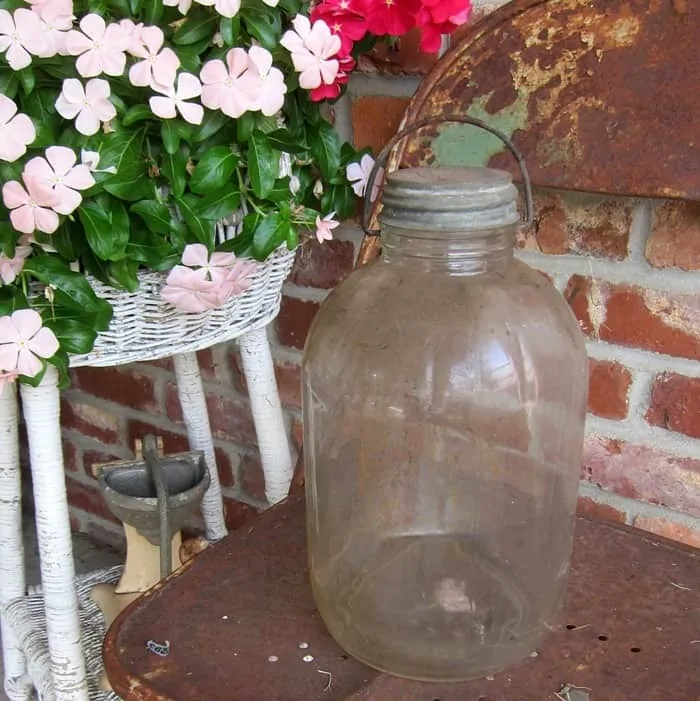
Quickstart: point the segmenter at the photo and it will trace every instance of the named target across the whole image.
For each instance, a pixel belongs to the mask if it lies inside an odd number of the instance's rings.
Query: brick
[[[139,373],[134,367],[128,368],[109,367],[105,368],[83,367],[71,372],[74,386],[94,396],[123,405],[135,410],[146,411],[154,411],[158,406],[155,394],[154,380],[149,376]]]
[[[64,468],[71,472],[78,472],[80,469],[78,451],[75,445],[69,440],[63,437],[62,442],[63,454]]]
[[[419,29],[415,29],[390,44],[379,42],[370,53],[362,57],[359,67],[362,72],[369,74],[412,75],[424,75],[434,66],[438,59],[437,54],[429,54],[420,50],[420,33]]]
[[[585,479],[607,490],[629,498],[637,499],[664,506],[695,516],[700,516],[700,461],[676,456],[659,451],[649,446],[636,445],[602,437],[591,435],[586,438],[584,449],[583,475]]]
[[[275,372],[281,404],[294,408],[301,408],[301,370],[299,364],[279,361],[275,361]],[[232,384],[239,393],[247,395],[248,391],[246,379],[243,373],[240,356],[232,351],[229,355],[229,364],[233,378]]]
[[[579,497],[577,505],[577,515],[585,517],[592,520],[603,521],[622,524],[626,523],[626,514],[609,505],[598,502],[589,497]]]
[[[233,463],[238,464],[238,455],[233,460],[229,451],[221,447],[217,446],[215,449],[215,457],[217,465],[217,470],[220,482],[223,487],[233,487],[236,483],[236,470]]]
[[[650,407],[646,415],[647,420],[650,424],[658,426],[696,438],[700,438],[700,378],[690,378],[672,373],[664,373],[656,376],[652,389]]]
[[[172,357],[166,357],[164,358],[156,359],[152,360],[144,361],[135,364],[135,368],[141,365],[153,367],[166,370],[173,372],[174,368]]]
[[[218,369],[218,365],[215,356],[216,349],[212,347],[197,352],[197,358],[202,379],[206,381],[215,382],[219,380]]]
[[[548,254],[576,253],[618,260],[626,258],[628,254],[629,235],[632,218],[632,208],[625,201],[578,193],[562,193],[542,190],[536,193],[534,227],[517,243],[520,247],[539,250]]]
[[[266,501],[265,488],[265,481],[264,474],[260,460],[259,455],[255,454],[247,454],[242,459],[240,464],[242,487],[243,491],[249,496],[262,501]]]
[[[292,429],[291,433],[294,446],[298,453],[302,447],[303,439],[303,425],[301,421],[295,418],[292,425]]]
[[[301,408],[301,369],[299,365],[294,363],[275,363],[275,371],[280,399],[283,405],[295,408]]]
[[[141,439],[147,434],[158,436],[163,438],[164,452],[169,453],[184,452],[189,450],[189,442],[186,435],[167,430],[139,420],[132,419],[127,422],[127,446],[132,452],[137,438]]]
[[[575,275],[569,281],[565,295],[579,322],[581,329],[590,337],[615,344],[643,349],[689,359],[700,359],[700,299],[697,295],[668,293],[626,285],[614,285],[601,280]]]
[[[700,270],[700,202],[681,202],[669,201],[656,208],[652,221],[652,232],[647,242],[645,254],[649,264],[659,268],[678,268],[688,271]]]
[[[303,350],[307,335],[314,318],[319,309],[319,303],[283,296],[279,315],[276,321],[277,336],[283,345],[298,349]]]
[[[247,400],[236,398],[214,395],[208,395],[206,399],[212,435],[217,438],[251,446],[258,443],[251,411]]]
[[[401,121],[405,110],[409,102],[408,98],[373,96],[362,96],[353,100],[351,105],[354,138],[355,146],[359,149],[369,146],[377,154],[381,149],[398,130]]]
[[[246,525],[250,524],[258,514],[257,510],[251,506],[230,497],[224,497],[224,509],[226,525],[229,531],[234,531],[239,529]]]
[[[231,384],[236,391],[242,394],[247,394],[247,386],[242,367],[242,361],[237,347],[235,344],[230,346],[227,357],[228,357],[228,365],[231,377]]]
[[[700,530],[695,530],[685,525],[674,522],[669,519],[639,516],[634,520],[634,526],[640,529],[654,534],[659,536],[673,540],[695,548],[700,548]]]
[[[290,277],[290,281],[298,286],[328,289],[335,287],[352,271],[354,264],[354,244],[350,241],[333,240],[319,244],[315,239],[299,248]]]
[[[112,513],[98,489],[97,484],[93,487],[89,487],[72,479],[68,476],[66,480],[66,485],[68,501],[71,506],[109,521],[116,523],[121,523]]]
[[[632,379],[631,374],[628,369],[618,363],[589,359],[589,383],[588,410],[595,415],[608,419],[619,420],[626,418],[628,411],[628,397]]]
[[[120,442],[120,419],[115,413],[93,405],[81,402],[74,394],[66,393],[61,399],[61,423],[63,427],[77,432],[83,435],[93,437],[105,444],[116,444]]]

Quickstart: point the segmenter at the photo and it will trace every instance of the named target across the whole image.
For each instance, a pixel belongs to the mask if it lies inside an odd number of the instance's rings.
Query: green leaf
[[[97,257],[103,260],[118,260],[124,257],[129,237],[129,227],[116,226],[109,212],[105,211],[96,201],[83,202],[78,211],[79,218],[84,229],[88,244]],[[128,217],[125,218],[128,226]]]
[[[66,300],[71,302],[76,309],[98,314],[100,318],[108,324],[111,319],[112,313],[111,305],[105,300],[98,298],[88,281],[82,273],[71,271],[66,262],[55,256],[43,253],[37,253],[25,261],[24,272],[28,273],[44,284],[50,285],[63,292]],[[102,326],[97,330],[103,330]]]
[[[202,199],[196,206],[194,210],[197,215],[202,218],[212,220],[218,220],[228,216],[235,212],[240,207],[240,194],[237,189],[230,185],[227,186],[209,194]]]
[[[340,165],[340,153],[341,145],[338,135],[333,127],[327,121],[321,121],[314,130],[311,145],[311,150],[324,178],[329,179],[338,172]]]
[[[282,128],[273,131],[267,134],[268,141],[272,147],[280,151],[292,154],[301,153],[308,149],[306,144],[297,137],[292,134],[289,130]]]
[[[196,166],[191,176],[189,186],[191,191],[198,194],[206,194],[214,189],[219,189],[229,183],[235,171],[239,158],[229,147],[222,146],[209,149]]]
[[[292,226],[290,226],[287,234],[286,243],[288,250],[292,251],[292,250],[296,249],[299,244],[299,239],[297,230]]]
[[[322,209],[323,212],[335,211],[338,219],[343,219],[351,217],[355,212],[358,200],[351,187],[347,184],[341,185],[331,185],[327,187],[321,199]]]
[[[281,37],[282,28],[280,12],[276,10],[260,3],[257,3],[243,6],[239,14],[249,34],[258,40],[263,47],[272,50],[276,48]]]
[[[162,18],[164,9],[162,0],[143,0],[142,4],[141,15],[146,25],[158,25],[158,24]]]
[[[249,144],[248,161],[248,171],[253,191],[258,198],[265,199],[274,186],[279,170],[279,156],[270,145],[266,135],[262,131],[255,129],[252,134]]]
[[[184,193],[187,182],[187,173],[186,171],[188,159],[188,155],[183,149],[179,149],[173,154],[164,153],[163,158],[161,172],[169,182],[171,191],[175,197],[181,197]]]
[[[66,260],[73,261],[78,260],[86,248],[87,244],[85,237],[83,228],[77,224],[66,219],[55,233],[50,237],[51,244],[56,250],[60,256]]]
[[[219,111],[211,111],[207,110],[202,123],[193,136],[193,141],[197,143],[208,140],[216,134],[221,128],[230,123],[231,119]]]
[[[99,168],[102,170],[115,167],[118,176],[122,167],[131,166],[136,162],[143,162],[141,151],[144,135],[144,129],[108,133],[99,146],[100,160]]]
[[[251,111],[247,111],[236,120],[236,126],[237,142],[247,142],[249,141],[256,126],[256,114]]]
[[[219,26],[219,31],[223,41],[226,46],[231,47],[236,43],[240,30],[240,21],[239,17],[227,18],[222,16]]]
[[[122,120],[123,126],[128,127],[136,123],[153,118],[153,114],[149,107],[145,105],[135,105],[127,111]]]
[[[214,238],[214,223],[199,216],[191,204],[184,197],[175,199],[182,217],[189,230],[195,237],[197,241],[205,245],[211,250]]]
[[[266,199],[275,202],[289,201],[292,197],[292,194],[290,190],[290,177],[287,177],[276,179],[272,188],[267,195]]]
[[[287,240],[291,226],[289,218],[278,212],[269,215],[262,220],[255,231],[253,241],[253,254],[256,259],[263,261],[277,248]]]
[[[60,318],[56,319],[46,319],[45,326],[52,330],[56,336],[59,342],[61,350],[73,354],[82,354],[90,352],[94,346],[98,333],[93,327],[75,318]]]
[[[136,292],[139,287],[139,282],[137,274],[138,268],[138,262],[133,260],[126,259],[119,261],[110,263],[109,268],[109,272],[110,278],[123,288],[130,292]]]
[[[154,185],[152,180],[148,176],[148,172],[145,162],[141,161],[136,161],[129,165],[122,167],[118,173],[102,183],[102,187],[108,192],[114,196],[127,201],[136,201],[152,197],[154,193]]]
[[[176,153],[179,147],[180,139],[180,134],[176,129],[174,120],[164,120],[161,124],[161,138],[166,152],[171,155]]]
[[[25,96],[31,95],[34,91],[36,83],[36,79],[34,71],[31,66],[17,72],[18,77]]]
[[[193,44],[206,38],[211,38],[215,32],[218,15],[201,11],[199,12],[193,11],[188,15],[186,20],[180,25],[173,35],[172,40],[175,44],[182,45]]]
[[[0,93],[12,99],[16,96],[17,91],[19,87],[19,82],[14,71],[7,69],[0,69]]]
[[[127,255],[129,259],[137,262],[153,270],[168,270],[180,261],[180,255],[173,248],[161,235],[155,234],[150,230],[132,227],[130,239],[127,249]]]
[[[155,200],[143,200],[131,206],[130,211],[140,216],[152,232],[165,235],[169,235],[172,229],[170,212],[167,206]]]

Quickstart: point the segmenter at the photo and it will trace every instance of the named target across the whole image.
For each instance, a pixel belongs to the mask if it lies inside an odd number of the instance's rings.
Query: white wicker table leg
[[[15,384],[9,384],[0,390],[0,553],[0,597],[2,637],[2,648],[4,671],[4,689],[11,701],[24,701],[29,698],[30,692],[29,684],[25,678],[26,662],[16,636],[6,619],[5,608],[9,601],[24,596],[26,592],[24,549],[22,534],[21,489],[19,458],[17,399]]]
[[[202,386],[200,371],[196,354],[192,352],[173,355],[179,398],[187,429],[191,449],[203,451],[210,474],[211,482],[202,502],[202,513],[204,518],[207,539],[211,541],[221,540],[227,533],[224,518],[222,496],[205,396]]]
[[[293,466],[286,432],[266,329],[262,328],[245,333],[238,339],[244,373],[246,378],[265,479],[266,497],[271,505],[287,497],[293,475]]]
[[[20,387],[27,431],[34,490],[35,512],[51,669],[56,701],[89,701],[85,662],[81,646],[77,591],[75,587],[75,574],[62,454],[60,427],[60,402],[57,371],[51,366],[36,389],[24,384]]]

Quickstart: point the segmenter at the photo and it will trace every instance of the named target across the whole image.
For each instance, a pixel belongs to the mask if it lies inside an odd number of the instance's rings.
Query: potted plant
[[[248,292],[262,268],[277,257],[287,255],[307,238],[330,239],[339,219],[352,215],[374,161],[343,142],[323,115],[322,104],[339,98],[359,57],[375,45],[419,27],[425,51],[438,51],[442,34],[450,33],[469,16],[470,0],[11,0],[0,0],[0,384],[17,379],[38,384],[48,363],[56,367],[66,381],[69,355],[89,353],[102,335],[122,323],[115,312],[122,296],[150,294],[176,315],[206,315]]]

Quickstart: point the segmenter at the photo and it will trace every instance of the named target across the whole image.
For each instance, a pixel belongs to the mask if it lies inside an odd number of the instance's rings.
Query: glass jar
[[[587,364],[584,340],[568,305],[545,277],[513,258],[513,247],[518,223],[517,192],[508,173],[484,168],[411,168],[388,175],[380,220],[384,257],[352,273],[328,298],[313,323],[303,361],[303,408],[309,556],[313,591],[321,614],[331,634],[349,654],[382,671],[419,680],[465,680],[495,672],[535,651],[556,613],[562,597],[569,564],[583,442],[587,389]]]

